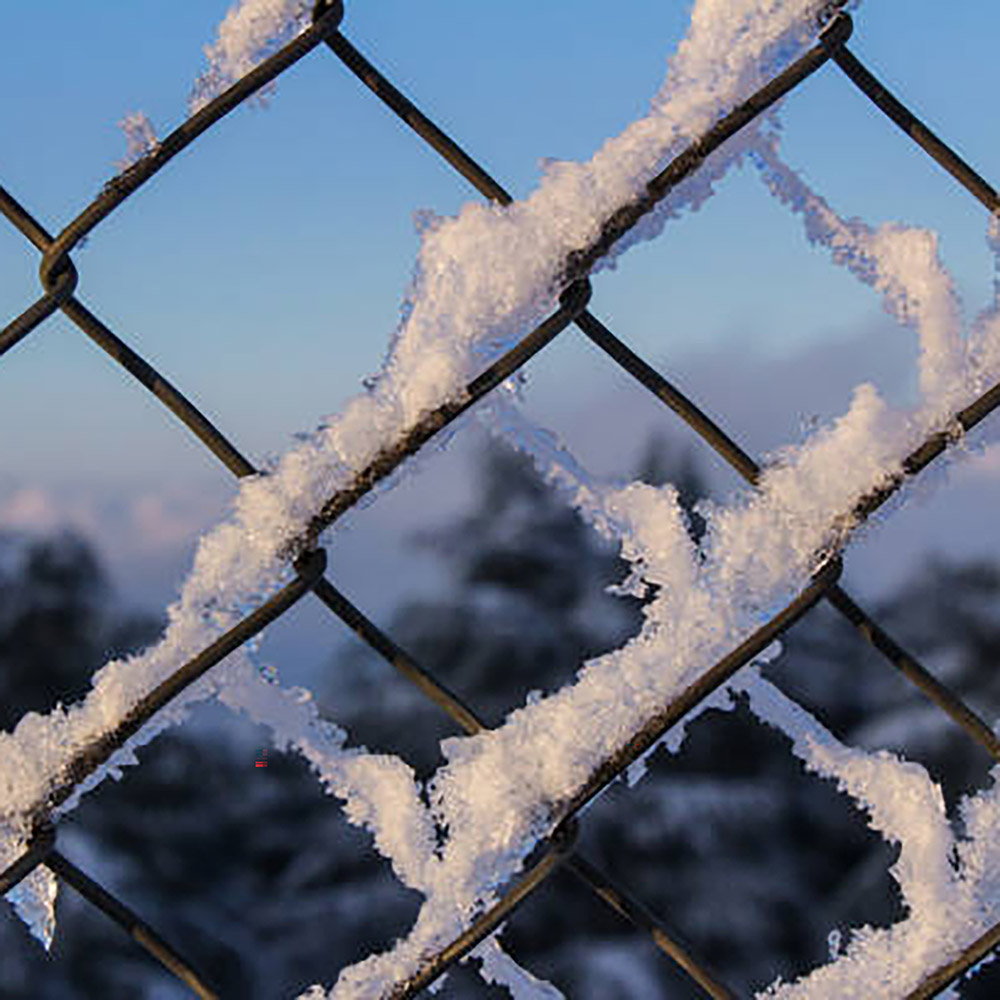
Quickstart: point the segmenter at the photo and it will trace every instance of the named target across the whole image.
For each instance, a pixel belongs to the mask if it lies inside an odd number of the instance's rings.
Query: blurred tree
[[[29,539],[0,535],[0,727],[8,729],[27,711],[47,712],[57,701],[70,702],[83,695],[93,666],[130,645],[147,641],[156,632],[156,623],[145,619],[113,620],[108,613],[109,589],[106,577],[90,547],[76,535],[68,533],[54,537]]]
[[[622,580],[629,569],[610,544],[599,536],[540,478],[528,458],[503,446],[493,445],[484,452],[478,475],[478,496],[469,514],[443,529],[421,535],[416,542],[435,551],[449,565],[454,587],[444,599],[418,600],[404,606],[393,621],[389,634],[459,696],[467,699],[488,725],[495,725],[533,693],[553,691],[569,681],[582,661],[619,645],[640,625],[640,602],[608,595],[607,587]],[[333,670],[361,692],[350,709],[349,728],[360,742],[401,753],[425,775],[439,764],[438,741],[456,732],[453,722],[364,648],[344,652]],[[344,705],[339,693],[329,700]]]
[[[420,900],[398,885],[363,833],[349,827],[299,759],[272,755],[268,769],[254,769],[253,731],[221,711],[207,725],[189,724],[140,751],[143,764],[92,793],[60,827],[61,849],[133,907],[199,968],[223,995],[261,999],[298,992],[406,932]],[[895,852],[865,828],[864,818],[832,785],[805,774],[782,737],[756,723],[740,705],[699,717],[676,755],[661,749],[648,760],[648,775],[632,790],[616,783],[588,811],[582,839],[589,856],[675,926],[739,991],[749,994],[779,974],[791,979],[825,958],[829,929],[890,922],[901,914],[887,871]],[[606,593],[628,570],[617,554],[546,485],[523,457],[497,446],[484,456],[478,496],[465,517],[420,540],[449,564],[454,585],[445,598],[420,600],[402,608],[387,631],[493,725],[534,692],[565,685],[582,661],[622,644],[641,624],[641,600]],[[114,652],[154,635],[156,624],[114,614],[110,588],[92,551],[72,537],[31,542],[0,536],[0,703],[8,729],[26,708],[40,711],[84,693],[90,672]],[[830,612],[821,606],[785,637],[786,653],[765,671],[848,742],[897,750],[921,761],[944,783],[949,799],[986,781],[990,761]],[[679,1000],[700,994],[644,939],[568,877],[551,881],[512,917],[505,938],[516,958],[582,1000]],[[995,669],[1000,642],[1000,575],[994,567],[937,564],[877,611],[882,622],[990,720],[1000,714],[1000,688]],[[7,907],[0,918],[0,999],[187,997],[182,986],[70,890],[63,891],[53,959],[47,958]],[[457,732],[453,724],[371,652],[357,645],[337,652],[337,721],[373,749],[402,753],[424,774],[439,763],[438,741]],[[695,536],[703,532],[693,507],[704,490],[694,463],[653,439],[639,467],[648,482],[676,484]],[[461,969],[450,976],[443,997],[505,996]],[[994,964],[964,993],[967,998],[996,996]]]
[[[826,959],[830,929],[890,923],[901,916],[898,894],[887,872],[896,852],[868,829],[864,815],[831,784],[804,772],[784,737],[759,724],[741,704],[728,712],[710,711],[692,725],[680,754],[659,751],[650,759],[648,776],[632,791],[615,784],[588,812],[583,839],[590,856],[674,925],[740,991],[759,989],[780,975],[791,979]],[[552,691],[569,681],[582,661],[621,644],[640,626],[641,601],[606,594],[627,572],[616,553],[544,483],[526,458],[496,444],[483,458],[478,497],[467,517],[421,540],[450,564],[454,587],[445,599],[415,601],[401,609],[388,632],[493,726],[535,691]],[[830,610],[821,607],[785,638],[786,653],[767,671],[849,742],[891,746],[924,761],[956,794],[987,773],[983,756]],[[575,998],[694,997],[699,995],[654,949],[568,878],[540,892],[512,918],[507,934],[512,952],[541,975],[550,976]],[[1000,627],[989,609],[993,577],[984,569],[934,567],[878,613],[908,643],[968,692],[997,685],[992,669]],[[438,709],[367,650],[342,655],[336,669],[360,693],[345,722],[361,743],[402,754],[426,774],[439,763],[438,741],[457,731]],[[653,485],[674,483],[696,541],[706,528],[695,507],[706,489],[692,458],[653,436],[639,463],[637,477]],[[952,732],[935,757],[906,721],[920,712],[930,733]],[[638,983],[660,983],[654,992],[637,993]],[[945,653],[960,669],[940,663]]]
[[[267,770],[253,766],[257,751],[246,723],[219,709],[209,728],[193,721],[139,751],[141,766],[126,768],[120,782],[107,782],[86,797],[58,829],[62,853],[138,913],[189,960],[224,997],[272,998],[299,992],[404,932],[418,901],[399,884],[360,831],[350,827],[300,759],[272,755]],[[150,643],[160,630],[160,622],[141,616],[114,613],[111,587],[93,550],[82,539],[67,534],[43,540],[0,535],[0,687],[4,725],[10,729],[26,711],[47,711],[58,702],[69,703],[87,692],[90,674],[110,657]],[[57,902],[57,928],[51,956],[47,956],[8,906],[0,909],[0,999],[5,1000],[133,1000],[137,997],[187,998],[191,992],[73,890],[64,886]]]

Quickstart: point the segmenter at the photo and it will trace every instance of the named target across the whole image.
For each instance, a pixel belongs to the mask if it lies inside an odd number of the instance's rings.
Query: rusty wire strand
[[[52,312],[59,309],[100,348],[127,371],[165,406],[236,476],[241,477],[257,472],[253,466],[196,406],[181,393],[169,380],[114,333],[75,296],[71,287],[69,293],[53,307]],[[0,213],[6,217],[45,255],[56,241],[35,218],[7,191],[0,186]],[[60,284],[71,278],[74,288],[77,282],[76,270],[71,261],[58,280]],[[3,352],[4,342],[0,334],[0,356]],[[46,295],[45,300],[54,299],[53,295]]]
[[[66,269],[54,278],[51,288],[15,319],[0,331],[0,357],[12,348],[58,311],[72,295],[76,282],[76,272]]]
[[[381,630],[350,601],[340,590],[324,578],[315,589],[316,596],[357,635],[430,700],[439,706],[469,735],[485,731],[487,727],[471,707],[428,672],[408,653]]]
[[[944,142],[882,84],[846,46],[842,46],[832,53],[833,60],[849,80],[896,125],[992,213],[1000,209],[1000,198],[995,189],[954,150]]]
[[[626,920],[645,931],[659,948],[663,951],[713,1000],[736,1000],[736,994],[715,975],[707,970],[702,960],[695,958],[692,949],[673,932],[667,934],[664,930],[661,919],[653,914],[627,892],[578,853],[573,853],[563,864],[563,869],[582,879],[613,909],[620,913]]]
[[[136,914],[70,861],[56,849],[51,849],[45,858],[43,863],[56,875],[71,886],[84,898],[118,924],[140,945],[183,982],[202,1000],[219,1000],[219,995],[207,986],[203,978],[170,945]]]
[[[967,972],[1000,946],[1000,923],[997,923],[961,952],[955,959],[939,968],[927,976],[919,986],[908,994],[905,1000],[929,1000],[960,979]]]

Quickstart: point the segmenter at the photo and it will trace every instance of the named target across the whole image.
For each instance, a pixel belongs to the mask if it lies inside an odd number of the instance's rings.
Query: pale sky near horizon
[[[395,324],[418,245],[412,213],[423,208],[449,215],[474,195],[322,48],[283,76],[267,109],[241,109],[206,135],[102,226],[76,255],[80,298],[196,401],[256,462],[291,445],[293,435],[336,409],[380,363]],[[733,420],[755,450],[777,448],[811,412],[831,417],[845,408],[850,387],[872,376],[891,393],[906,394],[913,337],[882,316],[877,296],[806,245],[799,223],[767,195],[751,167],[732,174],[701,212],[674,222],[656,242],[634,249],[596,282],[592,310],[644,356],[687,378],[708,410]],[[663,79],[665,61],[684,31],[689,4],[672,0],[475,3],[348,0],[343,32],[519,198],[531,193],[542,158],[583,159],[644,110]],[[63,320],[56,317],[0,361],[0,528],[74,521],[113,548],[112,563],[143,603],[162,602],[180,577],[198,532],[225,514],[230,481],[176,423]],[[6,43],[0,70],[0,182],[51,230],[58,230],[101,188],[125,152],[116,121],[141,108],[164,135],[184,118],[186,97],[228,2],[114,1],[34,4],[0,0],[0,32]],[[935,227],[971,316],[990,300],[996,269],[985,242],[986,213],[885,121],[831,66],[785,102],[784,155],[845,215]],[[989,114],[1000,78],[995,52],[1000,5],[983,2],[947,5],[927,0],[866,0],[855,14],[854,51],[988,178],[1000,184],[1000,140]],[[576,444],[602,473],[624,475],[647,429],[662,418],[578,343],[557,343],[531,367],[528,406]],[[383,513],[360,515],[339,556],[364,598],[392,603],[374,571],[391,568],[400,535],[435,516],[439,490],[422,472]],[[36,252],[0,219],[0,323],[8,321],[39,295]],[[987,461],[967,498],[966,535],[998,498],[1000,463]],[[955,531],[932,502],[915,515],[914,537]],[[470,494],[460,463],[434,457],[456,498]],[[631,414],[637,422],[616,438],[606,429]],[[365,535],[365,516],[388,541]]]

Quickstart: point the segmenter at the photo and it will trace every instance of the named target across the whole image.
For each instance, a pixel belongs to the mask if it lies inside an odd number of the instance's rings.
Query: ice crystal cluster
[[[639,578],[658,585],[640,632],[623,647],[581,665],[573,684],[513,711],[497,730],[444,742],[445,763],[424,790],[404,760],[347,745],[347,733],[320,719],[310,692],[265,681],[245,650],[234,654],[157,716],[60,808],[70,811],[83,793],[136,759],[135,750],[184,717],[190,705],[211,696],[269,728],[275,747],[303,754],[352,822],[366,828],[400,880],[424,896],[419,916],[406,938],[304,994],[310,1000],[378,997],[417,970],[423,957],[448,943],[488,906],[554,824],[555,806],[573,796],[600,762],[628,742],[641,725],[800,591],[825,560],[848,543],[857,500],[899,475],[903,458],[931,433],[951,428],[953,414],[1000,376],[1000,316],[996,302],[967,324],[932,231],[845,219],[783,161],[771,113],[721,148],[613,250],[657,235],[672,217],[700,206],[734,162],[749,158],[772,194],[801,219],[805,236],[869,286],[919,340],[919,402],[909,410],[892,409],[871,383],[857,386],[842,416],[782,453],[756,487],[703,511],[708,531],[696,549],[672,486],[612,488],[592,480],[552,434],[528,422],[505,386],[480,411],[491,427],[524,450],[598,528],[617,540]],[[27,812],[78,750],[115,725],[141,697],[289,577],[280,551],[334,491],[437,404],[460,398],[464,384],[556,306],[555,283],[568,254],[594,240],[603,223],[690,141],[814,42],[821,0],[695,0],[688,30],[646,115],[603,144],[588,162],[553,164],[531,197],[503,208],[474,202],[425,230],[407,308],[380,375],[314,434],[285,455],[271,475],[243,481],[232,517],[204,536],[161,643],[140,654],[104,665],[82,703],[24,717],[13,732],[0,734],[0,868],[25,847]],[[776,1000],[905,996],[927,970],[948,961],[1000,917],[1000,803],[996,786],[967,798],[961,806],[965,835],[958,840],[946,816],[941,791],[921,767],[884,752],[868,753],[845,746],[750,666],[713,698],[717,704],[742,691],[760,720],[787,733],[806,768],[833,780],[866,811],[873,828],[901,848],[892,872],[905,902],[906,917],[889,929],[856,928],[827,964],[794,984],[775,983],[761,995]],[[303,25],[303,6],[290,0],[242,0],[222,23],[194,104],[205,102]],[[484,977],[523,998],[560,995],[514,963],[493,936],[474,952]],[[40,870],[10,895],[41,937],[52,935],[53,882]],[[687,719],[669,735],[668,747],[679,746]]]
[[[123,159],[117,163],[120,170],[125,170],[155,150],[158,144],[155,128],[147,116],[141,111],[126,114],[118,123],[126,139],[126,153]]]

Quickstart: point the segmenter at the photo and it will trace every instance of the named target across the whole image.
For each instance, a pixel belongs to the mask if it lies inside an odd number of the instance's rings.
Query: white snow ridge
[[[236,652],[157,716],[58,810],[71,810],[82,794],[135,759],[134,750],[183,718],[192,703],[213,697],[269,728],[276,748],[301,752],[353,823],[366,828],[400,880],[425,899],[414,927],[393,948],[342,971],[333,986],[313,986],[303,998],[379,998],[418,970],[424,957],[452,942],[490,903],[555,823],[555,804],[569,800],[604,759],[625,744],[646,721],[805,587],[824,559],[848,541],[855,504],[898,474],[905,456],[1000,375],[1000,308],[994,302],[969,329],[932,231],[844,220],[781,159],[771,114],[718,151],[615,248],[615,254],[658,234],[675,215],[698,208],[737,159],[749,153],[768,189],[802,219],[807,236],[874,289],[919,338],[920,403],[910,411],[894,410],[871,384],[859,384],[841,417],[784,453],[754,488],[704,511],[708,531],[696,549],[673,486],[612,488],[593,481],[552,435],[527,422],[506,386],[484,408],[491,426],[527,452],[658,590],[639,633],[621,648],[582,664],[573,684],[513,711],[498,730],[444,741],[445,764],[424,790],[403,759],[346,746],[346,733],[320,720],[310,692],[265,682],[246,651]],[[79,749],[116,726],[141,697],[291,577],[280,551],[330,496],[430,409],[461,396],[463,386],[558,305],[552,289],[569,252],[592,243],[605,222],[693,139],[811,45],[825,0],[694,0],[689,29],[647,114],[601,146],[587,163],[557,163],[530,197],[503,208],[474,202],[425,231],[406,312],[380,376],[320,430],[285,455],[272,474],[242,482],[234,515],[204,536],[162,641],[140,654],[108,663],[94,675],[90,692],[81,704],[23,718],[13,732],[0,734],[0,869],[17,857],[27,841],[26,812]],[[908,908],[905,919],[887,929],[858,928],[828,964],[794,984],[775,983],[760,995],[769,998],[904,997],[928,970],[948,961],[1000,917],[1000,794],[996,786],[964,800],[964,839],[957,841],[945,814],[941,791],[920,766],[883,753],[867,753],[842,745],[799,706],[748,667],[736,675],[728,690],[745,692],[759,720],[786,732],[807,768],[832,779],[868,813],[872,827],[901,850],[892,872]],[[223,22],[192,105],[198,108],[304,26],[309,6],[290,0],[240,0]],[[519,998],[560,996],[506,956],[494,935],[475,950],[484,977]],[[54,880],[42,870],[18,889],[14,902],[40,935],[51,938]]]

